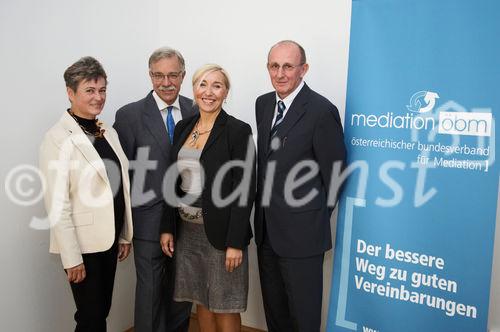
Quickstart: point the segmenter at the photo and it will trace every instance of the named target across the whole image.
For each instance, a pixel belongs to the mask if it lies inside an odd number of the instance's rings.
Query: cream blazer
[[[60,254],[64,269],[83,263],[82,254],[99,252],[108,250],[113,245],[115,234],[115,226],[113,202],[113,194],[104,163],[88,138],[76,121],[65,111],[61,118],[44,136],[40,149],[40,168],[44,184],[44,196],[46,208],[50,222],[50,252]],[[130,199],[130,188],[128,172],[128,161],[120,145],[118,135],[114,129],[103,125],[105,131],[104,136],[120,160],[125,207],[123,228],[119,238],[119,243],[130,243],[133,235]],[[108,172],[119,170],[108,166]]]

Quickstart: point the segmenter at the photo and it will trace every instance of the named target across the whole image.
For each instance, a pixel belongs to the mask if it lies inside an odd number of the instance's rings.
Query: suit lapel
[[[194,106],[193,105],[191,101],[190,101],[186,98],[180,95],[179,96],[179,102],[182,119],[185,119],[193,115],[192,111],[191,111]]]
[[[73,144],[82,154],[88,162],[96,171],[107,184],[109,182],[106,171],[104,163],[96,150],[87,136],[82,130],[73,118],[66,112],[62,117],[63,125],[68,131],[70,135],[69,137]]]
[[[175,137],[174,140],[174,145],[172,148],[172,154],[177,160],[177,156],[179,151],[184,144],[185,142],[199,118],[199,115],[195,115],[181,130],[183,130],[180,132],[179,137]]]
[[[305,106],[307,103],[310,90],[308,86],[305,83],[303,87],[293,101],[288,110],[282,122],[278,128],[276,135],[280,140],[281,142],[286,138],[287,134],[300,119],[304,114],[306,110]],[[272,152],[269,148],[268,155]]]
[[[290,107],[286,113],[285,117],[278,128],[276,135],[280,138],[286,137],[286,135],[302,116],[306,110],[305,106],[307,103],[307,97],[308,93],[307,92],[305,84],[304,86],[297,96],[293,101]]]
[[[200,158],[204,155],[206,151],[210,148],[217,139],[219,135],[223,132],[227,119],[228,115],[227,114],[224,110],[221,110],[215,121],[214,125],[210,133],[206,143],[202,151]]]
[[[264,106],[264,113],[262,121],[262,126],[261,130],[262,136],[262,141],[260,145],[263,149],[263,154],[267,155],[269,151],[270,139],[270,133],[274,116],[276,104],[276,99],[275,94],[271,94],[272,98],[269,98],[266,102]]]
[[[126,157],[121,148],[119,141],[116,140],[114,135],[110,134],[110,130],[104,123],[101,128],[105,129],[104,136],[106,140],[118,158],[121,164]]]
[[[146,100],[143,116],[144,123],[152,135],[155,139],[166,159],[169,157],[168,153],[170,146],[170,142],[167,131],[160,112],[151,92]]]

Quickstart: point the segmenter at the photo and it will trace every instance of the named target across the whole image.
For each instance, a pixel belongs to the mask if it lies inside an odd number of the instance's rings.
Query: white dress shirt
[[[276,120],[276,118],[278,114],[278,101],[282,100],[285,105],[286,107],[285,111],[283,113],[283,121],[289,109],[295,98],[298,94],[304,85],[304,81],[302,80],[295,90],[293,92],[283,99],[279,97],[278,93],[276,93],[276,103],[273,120],[271,124],[271,128],[272,128]]]
[[[172,113],[175,124],[177,124],[181,119],[182,121],[182,115],[180,109],[179,97],[177,96],[176,100],[170,105],[169,105],[159,97],[155,91],[154,90],[152,94],[155,100],[159,110],[163,119],[163,123],[168,133],[168,129],[166,123],[167,115],[168,112],[166,107],[173,106]]]

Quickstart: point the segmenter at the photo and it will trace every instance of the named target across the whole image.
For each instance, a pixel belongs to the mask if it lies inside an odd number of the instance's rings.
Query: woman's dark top
[[[205,179],[200,200],[201,204],[205,232],[211,245],[220,250],[224,250],[228,247],[243,249],[247,247],[252,236],[250,221],[250,216],[255,197],[255,148],[253,144],[251,126],[229,115],[222,109],[215,122],[200,156],[200,163],[203,169]],[[245,161],[246,171],[241,167],[234,167],[227,171],[218,188],[222,199],[226,198],[235,190],[239,190],[239,185],[243,183],[244,201],[240,203],[240,195],[236,201],[232,201],[229,205],[219,206],[212,190],[216,176],[222,167],[229,161]],[[172,164],[177,161],[178,153],[200,117],[199,114],[180,121],[176,126],[174,133],[174,143],[170,151]],[[160,226],[160,233],[175,233],[175,226],[179,218],[176,206],[169,205]],[[166,188],[173,186],[171,182],[175,180],[178,197],[182,197],[182,192],[176,177],[167,178]],[[245,175],[249,181],[244,181]]]
[[[115,244],[116,244],[124,223],[124,215],[125,207],[121,169],[121,164],[117,156],[110,145],[107,141],[104,136],[100,137],[92,136],[99,131],[96,120],[86,119],[82,118],[70,113],[73,117],[86,133],[105,165],[109,181],[113,192],[114,198],[115,234]]]

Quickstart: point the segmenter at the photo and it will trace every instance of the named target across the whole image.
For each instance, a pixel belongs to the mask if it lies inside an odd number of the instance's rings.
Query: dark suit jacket
[[[160,221],[165,212],[165,205],[162,192],[162,182],[170,163],[170,152],[171,146],[165,124],[151,91],[144,99],[125,105],[116,112],[114,127],[118,133],[121,145],[126,155],[131,162],[130,167],[132,211],[135,238],[144,240],[159,241],[159,229]],[[182,117],[186,118],[196,114],[196,110],[191,99],[179,95],[179,101]],[[138,164],[133,162],[138,156],[139,148],[148,155],[142,158],[157,163],[148,165],[144,161]]]
[[[201,199],[205,232],[210,243],[219,250],[224,250],[228,247],[243,249],[249,244],[252,234],[249,220],[255,196],[255,149],[252,137],[251,126],[229,115],[222,109],[216,120],[200,156],[200,162],[204,171],[204,182]],[[248,169],[246,175],[242,167],[233,167],[224,176],[220,187],[221,197],[225,198],[238,188],[245,175],[249,181],[249,187],[243,187],[249,196],[239,205],[239,197],[230,204],[224,207],[217,207],[212,190],[216,176],[223,165],[232,160],[246,160],[248,147],[251,158],[246,163]],[[199,118],[199,114],[178,123],[174,135],[174,145],[171,150],[172,163],[176,162],[178,153],[188,137]],[[171,206],[171,213],[162,221],[161,232],[170,233],[175,226],[171,223],[172,219],[180,220],[176,206]],[[179,190],[180,181],[176,181]]]
[[[346,155],[342,127],[337,108],[325,98],[304,85],[290,106],[276,134],[280,141],[279,148],[273,152],[270,148],[270,134],[276,102],[276,93],[272,92],[258,97],[256,101],[256,115],[258,134],[258,162],[257,193],[255,215],[256,244],[261,245],[264,234],[264,219],[267,233],[273,250],[282,257],[306,257],[322,253],[331,248],[330,216],[334,206],[327,207],[327,197],[331,180],[333,163],[337,161],[344,162]],[[295,199],[300,199],[312,191],[318,191],[313,199],[300,206],[293,207],[286,202],[284,193],[286,177],[297,163],[305,160],[314,161],[319,167],[319,174],[298,187],[291,193]],[[264,183],[266,171],[271,163],[276,163],[274,175],[269,178],[273,185],[270,194],[270,204],[264,206],[262,201],[264,193]],[[295,178],[299,178],[309,169],[302,169]]]

